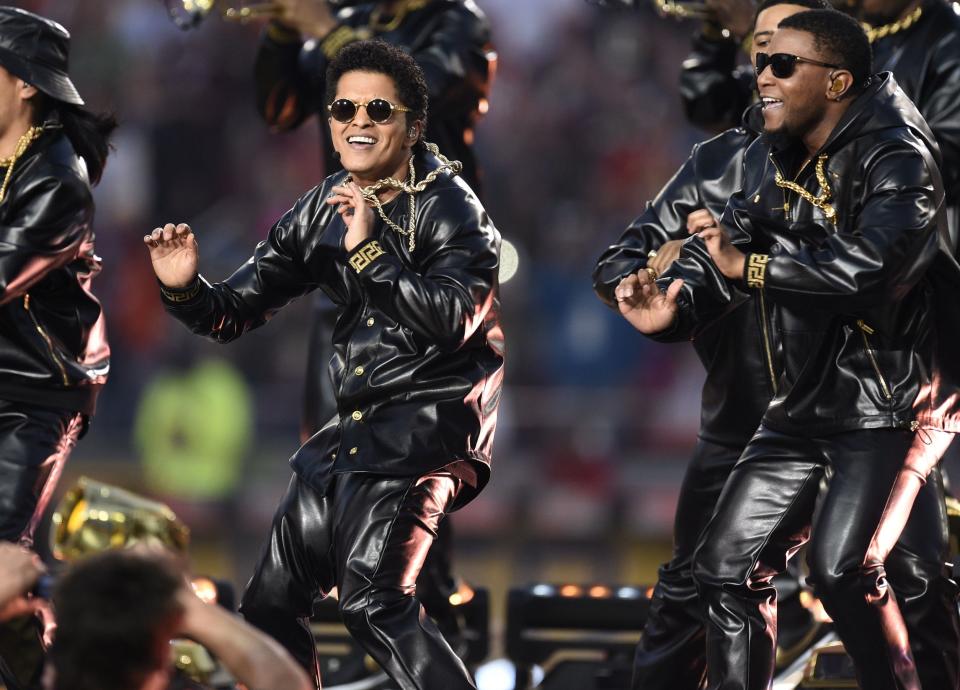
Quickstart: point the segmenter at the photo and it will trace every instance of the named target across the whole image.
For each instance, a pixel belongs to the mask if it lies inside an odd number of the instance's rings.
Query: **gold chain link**
[[[43,126],[32,126],[18,140],[14,153],[10,156],[4,159],[0,160],[0,168],[5,167],[7,170],[0,188],[0,203],[4,200],[13,173],[14,167],[19,158],[23,155],[32,142],[36,140],[43,133]]]
[[[897,21],[877,27],[873,27],[865,22],[862,26],[867,34],[868,40],[872,43],[876,41],[898,33],[909,28],[918,21],[922,14],[922,7],[918,7],[906,17]]]
[[[832,223],[836,223],[836,210],[833,205],[829,203],[832,193],[825,171],[825,166],[828,156],[822,153],[818,158],[815,170],[817,180],[822,190],[820,194],[816,197],[800,185],[784,178],[778,169],[775,175],[775,182],[778,187],[792,191],[813,205],[823,210],[826,218]]]
[[[408,169],[408,181],[404,182],[391,177],[382,179],[369,186],[361,188],[360,192],[364,199],[374,207],[383,221],[396,232],[407,237],[409,251],[413,252],[415,248],[415,234],[416,216],[415,195],[425,190],[442,172],[449,171],[452,175],[460,174],[463,164],[456,160],[452,161],[443,156],[435,144],[427,142],[423,142],[426,149],[441,161],[441,165],[429,172],[423,180],[416,182],[413,155],[409,158]],[[398,190],[409,195],[408,227],[405,229],[388,218],[376,193],[385,188],[389,188]]]

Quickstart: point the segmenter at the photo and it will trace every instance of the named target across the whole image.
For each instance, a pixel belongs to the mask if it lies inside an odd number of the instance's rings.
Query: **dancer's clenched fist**
[[[157,277],[164,286],[171,288],[181,288],[190,285],[198,274],[198,247],[194,234],[188,225],[182,223],[175,226],[168,222],[163,228],[155,228],[151,234],[144,236],[144,242],[149,250],[153,269]]]

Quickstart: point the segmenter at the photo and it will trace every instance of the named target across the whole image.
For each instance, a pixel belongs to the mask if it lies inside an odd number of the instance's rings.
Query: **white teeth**
[[[781,100],[770,97],[764,97],[761,99],[764,106],[773,104],[782,102]]]
[[[376,140],[370,137],[362,136],[352,136],[348,138],[348,143],[375,144]]]

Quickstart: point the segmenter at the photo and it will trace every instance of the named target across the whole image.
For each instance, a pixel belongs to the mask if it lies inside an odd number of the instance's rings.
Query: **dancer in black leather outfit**
[[[306,622],[315,597],[337,588],[340,611],[350,632],[402,689],[474,688],[469,674],[415,598],[415,581],[441,519],[473,498],[487,482],[503,365],[497,282],[499,236],[474,194],[453,173],[455,167],[425,148],[421,140],[428,99],[421,69],[408,55],[381,42],[365,41],[345,47],[331,63],[327,75],[331,135],[345,169],[301,197],[258,247],[252,259],[225,282],[211,285],[197,275],[196,243],[189,227],[168,225],[146,237],[168,310],[195,332],[225,343],[262,324],[287,302],[319,287],[329,295],[339,309],[331,366],[340,416],[311,438],[291,459],[295,474],[276,514],[270,540],[242,599],[244,617],[282,642],[304,666],[316,674],[316,653]],[[401,193],[385,179],[408,180]]]
[[[896,481],[919,424],[956,425],[956,418],[913,409],[931,366],[931,322],[950,331],[951,318],[929,306],[942,273],[957,269],[949,257],[939,174],[932,155],[933,138],[918,114],[888,76],[869,80],[869,47],[859,27],[831,10],[801,12],[783,21],[768,50],[786,54],[759,75],[767,130],[791,134],[793,144],[771,150],[768,140],[755,141],[746,154],[744,192],[732,198],[722,224],[741,239],[765,249],[746,260],[714,225],[688,244],[668,275],[674,279],[665,295],[653,290],[646,273],[628,278],[617,290],[622,312],[641,330],[665,339],[695,332],[743,299],[738,277],[758,299],[770,365],[778,372],[777,391],[759,429],[729,479],[695,555],[694,572],[708,622],[707,641],[709,688],[766,688],[772,673],[776,597],[769,580],[807,538],[820,481],[828,466],[834,474],[814,523],[810,562],[813,582],[856,664],[862,688],[919,688],[902,620],[873,543]],[[796,181],[784,184],[777,170],[787,170]],[[647,319],[662,314],[659,325]]]
[[[635,658],[633,688],[641,689],[697,690],[705,673],[704,625],[690,566],[699,535],[712,514],[727,477],[758,426],[775,388],[763,343],[757,301],[749,299],[695,339],[693,344],[708,373],[702,396],[701,425],[697,445],[682,486],[675,519],[673,559],[661,567],[650,610]],[[696,222],[721,216],[728,199],[742,184],[742,156],[763,125],[759,107],[748,109],[741,125],[694,147],[690,158],[622,237],[601,256],[594,274],[594,290],[608,305],[615,307],[614,290],[619,281],[653,263],[662,272],[679,250],[675,246],[697,229]],[[898,593],[920,677],[926,687],[957,688],[959,683],[957,666],[960,653],[960,617],[956,605],[956,585],[944,568],[949,547],[940,471],[934,470],[917,498],[910,521],[887,562],[887,572]],[[754,53],[764,50],[781,19],[809,8],[783,0],[771,0],[760,5],[755,23]],[[778,603],[783,607],[782,579],[778,578]]]
[[[0,7],[0,539],[32,545],[37,524],[57,485],[60,473],[95,409],[97,395],[109,372],[109,354],[100,304],[90,291],[92,281],[102,265],[94,250],[92,183],[98,182],[108,153],[108,138],[116,124],[111,117],[89,113],[68,75],[69,33],[61,26],[43,17],[12,7]],[[42,657],[36,621],[21,618],[0,628],[0,655],[12,668],[23,688],[37,686]]]
[[[473,148],[474,126],[485,108],[492,72],[493,52],[490,43],[490,24],[475,3],[462,0],[385,0],[354,2],[328,2],[324,0],[279,0],[281,15],[269,24],[262,37],[255,64],[256,101],[260,115],[276,131],[291,131],[319,113],[323,143],[322,156],[325,176],[341,170],[341,164],[323,124],[326,66],[341,48],[365,37],[376,37],[409,53],[425,71],[429,100],[426,139],[438,145],[443,154],[462,163],[461,176],[482,200],[480,174]],[[311,324],[301,423],[301,443],[305,441],[336,415],[335,393],[329,374],[329,362],[334,353],[332,337],[338,311],[329,299],[320,293],[313,299],[314,317]],[[418,579],[418,594],[426,610],[457,649],[463,649],[461,622],[449,599],[457,587],[452,568],[453,520],[444,520]]]

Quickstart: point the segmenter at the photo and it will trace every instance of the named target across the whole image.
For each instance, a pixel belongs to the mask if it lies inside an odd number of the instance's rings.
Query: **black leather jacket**
[[[0,398],[89,414],[94,412],[97,393],[106,380],[109,368],[109,352],[101,306],[90,290],[92,279],[100,272],[101,260],[94,252],[93,216],[94,206],[85,166],[58,124],[48,123],[44,132],[16,163],[6,196],[0,204]]]
[[[746,151],[744,189],[732,197],[722,220],[735,242],[751,253],[745,284],[727,282],[718,273],[699,237],[691,240],[664,279],[685,278],[679,320],[660,340],[695,333],[737,303],[740,291],[755,292],[762,305],[762,326],[778,377],[778,391],[762,420],[766,426],[788,433],[829,434],[853,429],[931,426],[956,430],[956,400],[947,393],[957,387],[936,368],[948,346],[944,335],[957,329],[956,291],[948,295],[947,283],[957,284],[958,270],[943,213],[942,182],[932,153],[933,137],[920,115],[889,74],[878,75],[852,105],[819,153],[827,155],[826,172],[837,216],[835,224],[826,219],[824,211],[773,184],[777,169],[816,196],[822,192],[812,163],[796,174],[804,153],[795,149],[773,150],[760,138]],[[938,385],[939,411],[922,401],[931,384]]]
[[[729,199],[742,185],[742,160],[747,147],[756,137],[756,123],[751,127],[745,117],[745,124],[694,146],[689,158],[646,209],[600,257],[593,274],[594,291],[610,308],[617,309],[613,291],[623,278],[646,267],[648,253],[670,240],[687,239],[686,219],[691,212],[704,207],[719,219]],[[744,298],[728,315],[697,334],[693,341],[695,349],[707,372],[701,399],[700,437],[709,442],[732,447],[744,447],[755,432],[773,394],[774,381],[764,350],[764,340],[760,329],[759,302]],[[754,107],[749,114],[759,115]]]
[[[255,78],[258,109],[267,123],[281,130],[294,129],[313,113],[319,113],[324,137],[325,170],[328,174],[341,168],[329,142],[324,99],[326,70],[329,58],[347,43],[363,38],[375,37],[402,48],[412,56],[424,71],[428,89],[429,107],[426,139],[436,144],[445,156],[463,162],[462,176],[476,192],[480,191],[477,166],[472,147],[474,125],[486,103],[491,75],[490,29],[486,17],[472,0],[431,0],[404,16],[398,27],[371,24],[371,16],[379,2],[365,2],[338,9],[335,16],[340,25],[321,41],[302,42],[298,34],[285,32],[274,24],[264,33],[255,64]]]
[[[332,187],[345,179],[343,172],[328,177],[320,186],[306,193],[272,228],[251,259],[224,282],[211,285],[201,278],[184,290],[163,292],[167,310],[194,331],[224,344],[261,325],[288,302],[320,287],[338,308],[331,373],[336,390],[339,415],[305,443],[290,461],[298,475],[322,492],[332,473],[367,472],[395,476],[417,476],[448,466],[467,482],[456,507],[467,503],[487,481],[503,371],[503,337],[500,325],[498,291],[499,235],[473,193],[458,179],[444,173],[416,198],[416,248],[410,253],[406,239],[378,220],[373,239],[348,256],[342,246],[347,227],[326,200]],[[401,195],[383,207],[391,219],[403,228],[407,220],[407,196]],[[417,179],[440,164],[433,155],[417,153]]]
[[[911,27],[878,40],[872,44],[875,72],[891,71],[903,90],[914,102],[934,133],[942,155],[941,167],[948,206],[948,221],[954,235],[960,230],[960,18],[952,3],[945,0],[926,0],[920,19]],[[737,64],[737,45],[729,40],[715,40],[699,35],[694,38],[693,50],[683,65],[680,88],[685,110],[691,122],[710,131],[718,131],[736,125],[740,114],[754,98],[755,79],[749,67]]]

